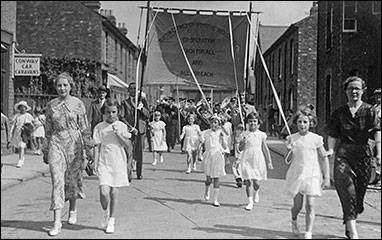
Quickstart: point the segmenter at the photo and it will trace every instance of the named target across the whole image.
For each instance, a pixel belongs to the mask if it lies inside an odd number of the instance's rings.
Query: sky
[[[252,7],[253,11],[264,12],[259,15],[259,20],[262,25],[288,26],[300,20],[309,15],[309,11],[313,4],[313,1],[252,1]],[[112,13],[116,18],[117,23],[124,23],[128,31],[127,37],[135,44],[137,45],[138,30],[140,32],[139,43],[142,45],[144,38],[146,15],[146,10],[144,9],[142,13],[142,18],[140,21],[141,11],[140,6],[147,6],[147,1],[101,1],[101,9],[105,9],[112,10]],[[178,8],[199,9],[237,11],[248,11],[249,9],[250,1],[150,1],[150,7]],[[255,27],[256,18],[254,13],[252,23]]]

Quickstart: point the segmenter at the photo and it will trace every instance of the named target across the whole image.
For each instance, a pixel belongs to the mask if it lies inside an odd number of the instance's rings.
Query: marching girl
[[[154,167],[157,163],[157,159],[156,157],[157,153],[158,153],[160,160],[161,163],[163,163],[163,152],[167,150],[168,148],[166,141],[166,123],[161,120],[160,121],[161,115],[160,111],[155,111],[154,114],[154,119],[155,120],[150,123],[152,133],[152,137],[151,141],[152,141],[153,156],[153,160],[152,164]]]
[[[260,184],[261,180],[267,180],[267,169],[266,162],[269,169],[273,169],[272,161],[269,149],[266,142],[267,134],[259,130],[259,128],[261,119],[259,113],[252,112],[247,115],[246,120],[246,124],[248,124],[248,130],[243,132],[243,135],[239,145],[239,151],[242,151],[241,158],[242,176],[246,185],[246,192],[249,202],[245,209],[251,211],[253,207],[254,202],[259,202],[259,192]]]
[[[204,171],[206,175],[205,188],[205,200],[210,200],[210,186],[213,181],[213,206],[218,207],[221,205],[218,201],[218,195],[220,188],[219,178],[226,175],[224,167],[225,167],[225,161],[224,154],[223,150],[227,148],[226,136],[224,132],[221,127],[221,119],[215,115],[210,118],[210,129],[205,130],[202,134],[202,144],[204,144],[205,150],[203,155]]]
[[[100,200],[101,206],[103,210],[103,217],[101,225],[105,230],[106,233],[113,233],[115,226],[115,215],[117,212],[117,208],[119,189],[121,187],[129,186],[127,171],[127,157],[125,151],[124,146],[129,146],[131,135],[128,131],[127,125],[118,120],[118,102],[108,98],[101,109],[101,112],[105,114],[105,120],[95,126],[93,133],[93,138],[95,145],[95,161],[96,171],[99,178]]]
[[[291,209],[291,214],[292,232],[296,235],[300,234],[297,222],[297,217],[302,208],[303,204],[304,196],[306,196],[306,202],[305,206],[306,210],[306,231],[304,237],[306,239],[311,239],[313,226],[315,215],[315,198],[321,196],[322,187],[330,187],[329,164],[327,154],[323,146],[323,137],[311,132],[310,129],[316,126],[317,120],[313,111],[309,107],[297,112],[293,119],[293,123],[297,125],[298,132],[286,137],[287,148],[292,149],[292,161],[286,175],[286,186],[287,194],[293,197],[293,205]],[[323,182],[322,173],[320,166],[318,153],[320,153],[323,164],[324,180]]]
[[[194,114],[190,114],[187,118],[188,124],[183,127],[182,132],[180,136],[180,140],[183,140],[183,149],[181,149],[187,153],[187,168],[186,172],[187,174],[191,173],[191,162],[192,164],[192,170],[196,171],[196,161],[198,154],[199,146],[200,142],[201,132],[199,125],[195,124],[195,116]]]

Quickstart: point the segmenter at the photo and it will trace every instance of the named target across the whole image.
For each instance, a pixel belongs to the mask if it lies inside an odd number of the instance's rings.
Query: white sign
[[[40,74],[40,58],[41,54],[35,55],[30,54],[17,56],[19,55],[15,54],[14,70],[14,75],[17,76],[39,76]]]

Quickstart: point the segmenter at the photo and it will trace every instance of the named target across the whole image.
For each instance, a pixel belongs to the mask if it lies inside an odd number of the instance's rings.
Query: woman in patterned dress
[[[86,116],[85,104],[79,99],[69,94],[74,83],[71,76],[66,73],[62,73],[56,79],[54,83],[58,94],[58,97],[50,101],[46,107],[46,127],[45,125],[46,136],[43,148],[43,158],[45,163],[49,164],[52,183],[52,192],[50,210],[54,212],[54,225],[48,234],[52,236],[57,235],[61,230],[61,215],[66,201],[69,200],[69,215],[68,224],[75,224],[77,220],[76,207],[76,200],[85,198],[82,187],[82,177],[84,166],[84,156],[83,151],[85,146],[89,157],[91,156],[90,148],[92,147],[90,130]]]

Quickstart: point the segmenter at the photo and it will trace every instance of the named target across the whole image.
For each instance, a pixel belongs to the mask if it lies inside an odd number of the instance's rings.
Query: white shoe
[[[297,222],[297,220],[293,220],[291,221],[292,227],[292,231],[295,235],[299,235],[300,233],[299,228]]]
[[[245,210],[250,211],[251,211],[253,207],[253,203],[249,203],[245,208]]]
[[[68,224],[73,225],[77,222],[77,212],[75,211],[69,211],[69,213]]]
[[[310,232],[305,232],[304,237],[304,239],[312,239],[312,233]]]
[[[155,158],[154,161],[152,163],[153,166],[157,165],[157,160]]]
[[[163,163],[164,161],[163,156],[161,156],[160,159],[160,163]]]
[[[187,174],[190,174],[191,172],[191,168],[189,167],[186,171]]]
[[[220,203],[218,201],[214,201],[213,204],[213,206],[218,207],[220,207]]]
[[[115,224],[114,218],[110,218],[107,225],[105,232],[108,233],[114,233],[114,222]]]
[[[62,226],[61,222],[54,222],[53,228],[49,230],[49,234],[50,236],[54,236],[58,235],[61,231]]]
[[[17,168],[21,168],[23,166],[24,162],[25,159],[23,157],[21,160],[20,158],[16,166]]]
[[[197,168],[196,162],[194,165],[193,163],[193,168],[191,169],[195,171]]]
[[[255,193],[254,200],[255,203],[258,203],[259,201],[259,191],[258,189]]]

